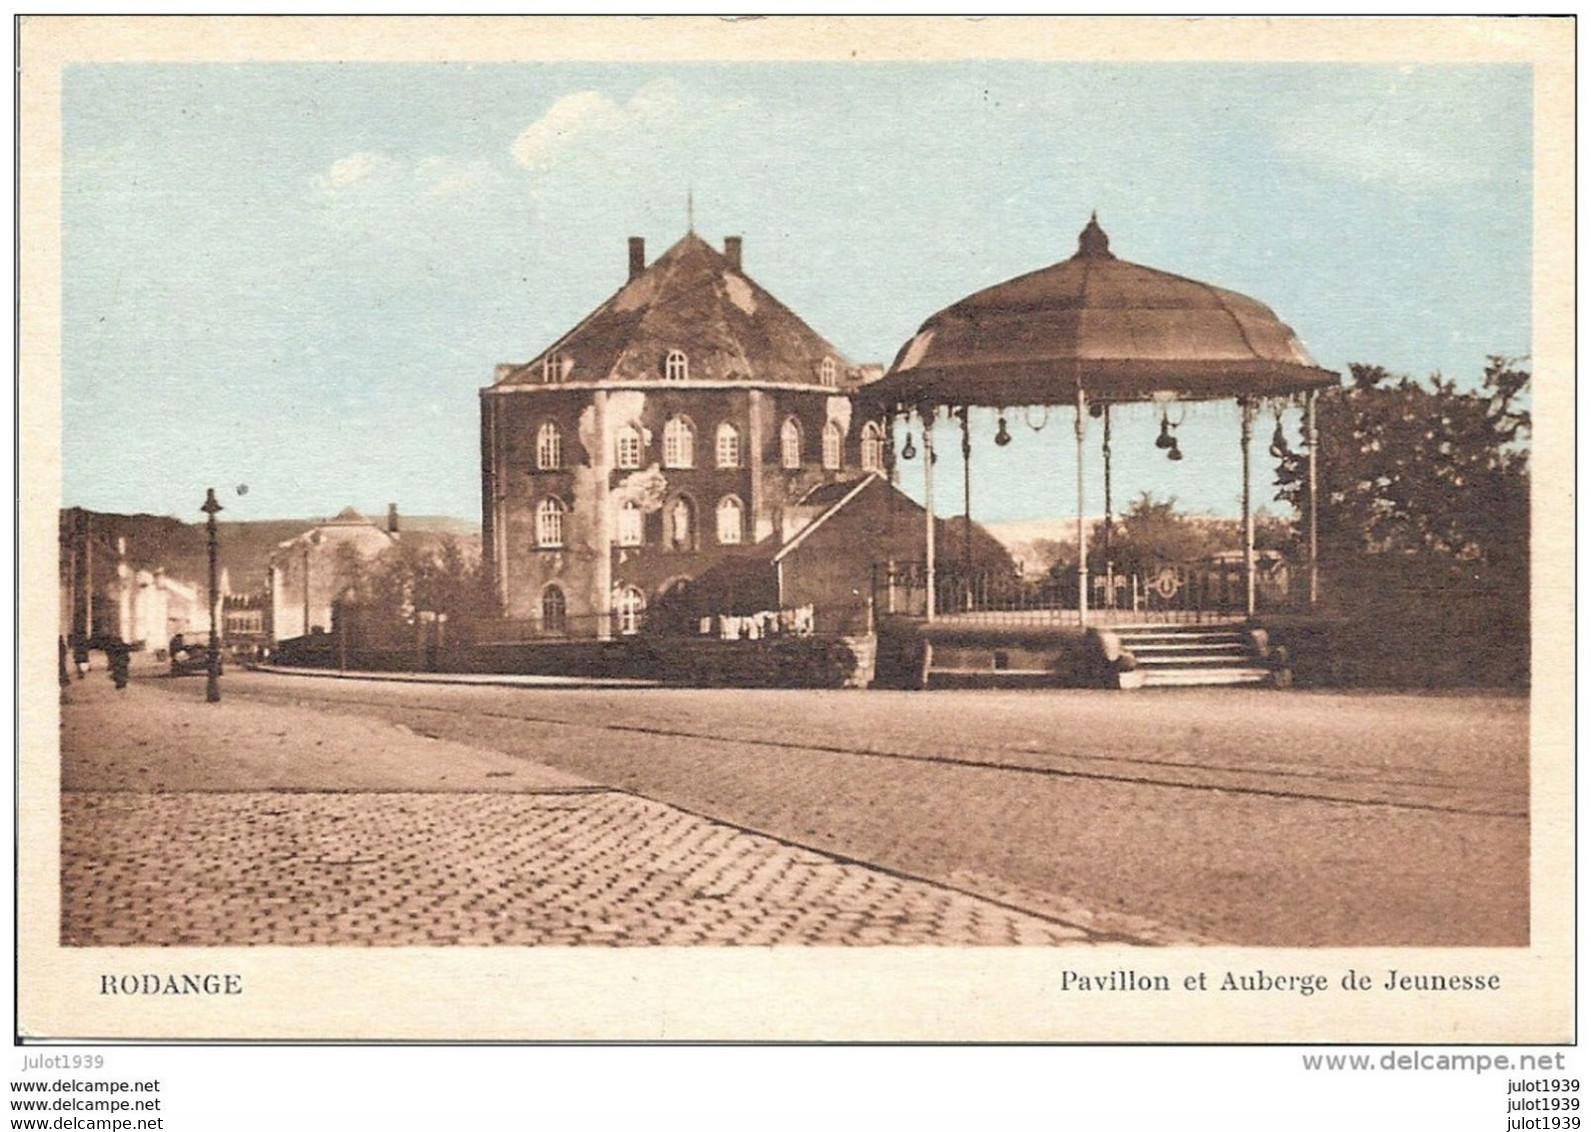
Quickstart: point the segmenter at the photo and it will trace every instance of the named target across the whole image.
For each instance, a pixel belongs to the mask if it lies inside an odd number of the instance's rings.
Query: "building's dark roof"
[[[1096,219],[1080,233],[1078,252],[1067,260],[974,293],[929,318],[899,352],[889,373],[867,391],[882,403],[990,404],[999,406],[1069,403],[1080,385],[1092,401],[1133,401],[1166,391],[1192,400],[1273,395],[1336,384],[1338,375],[1318,368],[1294,333],[1265,305],[1242,294],[1115,258]]]
[[[672,349],[687,354],[690,380],[754,380],[758,382],[820,384],[824,358],[835,361],[839,390],[856,388],[865,374],[806,323],[694,233],[689,233],[560,339],[525,366],[503,367],[497,385],[544,385],[544,363],[551,357],[557,380],[575,382],[664,380],[665,358]]]

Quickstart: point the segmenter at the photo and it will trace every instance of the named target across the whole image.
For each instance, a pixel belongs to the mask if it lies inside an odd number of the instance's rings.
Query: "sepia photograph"
[[[19,1037],[1572,1042],[1570,450],[1572,423],[1571,21],[938,19],[346,19],[346,51],[313,20],[28,19],[22,38],[23,531]],[[430,1013],[380,1011],[396,986],[440,996]]]

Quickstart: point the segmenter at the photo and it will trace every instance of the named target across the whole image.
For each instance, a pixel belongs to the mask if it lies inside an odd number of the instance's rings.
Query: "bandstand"
[[[874,405],[900,419],[919,419],[927,521],[925,583],[919,618],[929,627],[979,612],[978,594],[964,589],[954,609],[940,608],[933,498],[935,424],[943,417],[960,425],[966,492],[966,528],[971,529],[971,409],[993,409],[999,416],[996,444],[1009,443],[1008,416],[1059,406],[1074,410],[1077,581],[1074,625],[1080,629],[1155,619],[1135,600],[1130,610],[1091,611],[1086,496],[1090,418],[1101,423],[1106,539],[1110,539],[1111,408],[1133,403],[1160,408],[1159,446],[1173,461],[1181,458],[1171,418],[1190,402],[1236,402],[1242,460],[1241,597],[1224,611],[1229,622],[1253,622],[1256,612],[1256,563],[1251,451],[1255,418],[1267,406],[1277,414],[1273,456],[1287,449],[1280,422],[1286,408],[1303,411],[1307,469],[1307,607],[1313,607],[1319,591],[1316,528],[1316,400],[1319,390],[1337,385],[1339,376],[1316,365],[1294,333],[1268,306],[1239,293],[1116,258],[1095,216],[1080,232],[1076,254],[1065,260],[977,292],[929,317],[899,352],[888,373],[866,391]],[[915,456],[909,433],[900,457]],[[1106,590],[1106,604],[1115,607],[1115,584]],[[1052,616],[1072,618],[1074,611],[1055,609]]]

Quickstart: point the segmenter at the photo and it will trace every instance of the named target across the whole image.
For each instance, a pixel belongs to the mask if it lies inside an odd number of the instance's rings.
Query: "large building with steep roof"
[[[729,237],[720,252],[691,231],[648,266],[641,239],[630,239],[628,279],[612,296],[526,364],[499,365],[494,383],[481,391],[483,546],[501,616],[532,636],[602,637],[636,632],[651,611],[676,606],[704,575],[740,557],[765,562],[816,513],[815,490],[886,473],[887,422],[860,418],[852,395],[883,368],[855,364],[744,272],[740,237]],[[859,569],[865,578],[869,548],[858,547]]]

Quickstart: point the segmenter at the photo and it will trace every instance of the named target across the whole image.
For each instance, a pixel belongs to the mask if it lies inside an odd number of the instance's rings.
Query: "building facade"
[[[268,577],[269,623],[263,627],[272,642],[331,631],[335,604],[349,588],[360,565],[373,560],[397,542],[396,513],[390,510],[387,527],[380,526],[351,507],[279,544],[270,556]]]
[[[137,648],[164,649],[169,638],[178,633],[209,633],[210,619],[207,582],[166,567],[159,527],[180,528],[178,521],[145,516],[134,517],[96,513],[79,507],[60,511],[60,637],[77,646],[118,640]],[[231,593],[225,569],[219,578],[218,597],[225,601]],[[145,538],[128,531],[144,528]],[[150,526],[158,529],[153,538],[147,533]]]
[[[480,391],[483,549],[500,617],[529,636],[605,637],[638,632],[650,614],[667,607],[713,568],[740,557],[767,561],[769,549],[794,538],[813,511],[807,498],[817,488],[886,472],[887,422],[857,417],[853,394],[883,370],[853,363],[743,272],[740,238],[730,237],[721,253],[691,232],[647,266],[642,241],[631,238],[628,279],[613,296],[527,364],[499,365],[494,384]]]

